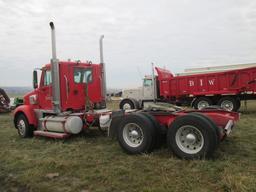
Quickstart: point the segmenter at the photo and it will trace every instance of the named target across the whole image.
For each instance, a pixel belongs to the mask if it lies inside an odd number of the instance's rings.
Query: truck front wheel
[[[208,157],[212,155],[216,147],[217,143],[217,136],[215,132],[214,128],[211,123],[209,123],[207,119],[201,117],[196,115],[192,115],[188,114],[188,115],[177,117],[174,121],[170,126],[168,130],[167,137],[167,144],[169,148],[174,154],[180,158],[185,159],[198,159]]]
[[[32,137],[33,135],[33,127],[29,125],[27,118],[23,114],[19,114],[15,122],[16,123],[15,127],[17,128],[18,132],[19,135],[23,138]]]
[[[124,99],[126,100],[122,100],[119,105],[119,108],[124,110],[135,109],[135,104],[129,99]]]

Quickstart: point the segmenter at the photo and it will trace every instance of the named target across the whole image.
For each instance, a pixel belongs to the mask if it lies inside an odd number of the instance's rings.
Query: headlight
[[[37,104],[37,95],[32,95],[29,97],[29,101],[31,105],[33,105]]]

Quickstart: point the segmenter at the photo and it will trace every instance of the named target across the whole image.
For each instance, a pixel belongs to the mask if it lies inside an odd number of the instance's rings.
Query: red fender
[[[38,123],[34,110],[30,105],[22,105],[18,107],[14,110],[13,114],[14,116],[14,122],[15,122],[18,115],[19,114],[21,113],[25,115],[28,120],[29,124],[35,126],[33,127],[37,127]]]

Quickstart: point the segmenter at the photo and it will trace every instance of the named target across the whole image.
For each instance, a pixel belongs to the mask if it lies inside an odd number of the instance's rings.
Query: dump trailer
[[[10,110],[10,99],[4,90],[5,89],[1,89],[0,87],[0,113],[3,112],[9,112]]]
[[[218,109],[192,110],[188,111],[172,106],[153,105],[145,110],[122,110],[112,111],[106,108],[106,82],[105,65],[103,59],[103,35],[100,39],[100,64],[94,64],[90,62],[83,62],[59,61],[56,55],[55,32],[54,24],[51,21],[52,51],[52,56],[51,63],[44,65],[41,69],[41,79],[39,84],[37,80],[37,71],[33,71],[33,81],[34,91],[27,93],[24,97],[24,103],[16,108],[13,113],[14,119],[14,124],[20,137],[24,138],[36,136],[64,139],[77,134],[82,134],[85,130],[95,126],[101,129],[107,130],[108,136],[117,139],[122,149],[129,154],[138,154],[152,152],[166,137],[168,147],[177,156],[181,158],[189,159],[210,157],[214,152],[220,142],[228,136],[239,119],[239,114]]]
[[[251,100],[256,99],[256,64],[243,64],[239,65],[233,65],[214,67],[188,69],[183,73],[174,75],[168,70],[155,67],[158,75],[152,79],[152,77],[145,77],[142,88],[130,90],[124,90],[123,99],[120,104],[120,108],[135,108],[137,107],[142,108],[144,102],[154,100],[154,91],[156,94],[156,100],[169,103],[173,103],[179,105],[190,105],[196,109],[200,109],[214,105],[229,111],[238,111],[241,105],[241,100]],[[156,89],[152,88],[155,81]]]

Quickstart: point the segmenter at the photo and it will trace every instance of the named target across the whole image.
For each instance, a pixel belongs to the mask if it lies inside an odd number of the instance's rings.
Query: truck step
[[[34,134],[34,136],[42,136],[51,138],[62,139],[68,138],[70,135],[71,134],[63,133],[59,133],[55,132],[43,131],[37,130],[33,132]]]

